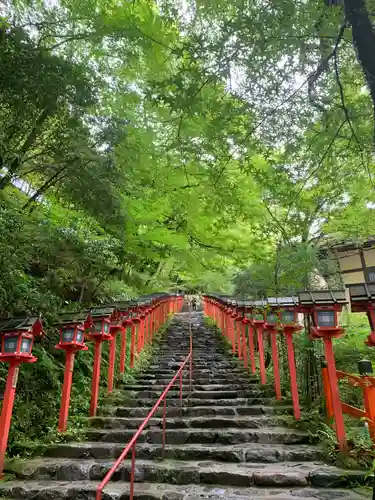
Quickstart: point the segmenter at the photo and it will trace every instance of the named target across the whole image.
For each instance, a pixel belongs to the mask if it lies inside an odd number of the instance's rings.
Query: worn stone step
[[[294,409],[290,406],[266,406],[262,405],[244,406],[224,406],[220,405],[208,406],[182,408],[182,416],[247,416],[264,415],[291,414]],[[105,407],[101,408],[101,415],[110,415],[122,417],[141,417],[145,418],[148,414],[151,408],[131,407],[127,407]],[[181,417],[181,409],[178,407],[167,407],[167,416],[174,417]],[[159,408],[154,416],[163,415],[163,408]]]
[[[264,416],[258,417],[236,417],[232,416],[216,417],[211,416],[209,417],[195,417],[173,418],[167,418],[166,428],[173,428],[177,429],[186,428],[211,428],[215,429],[222,428],[259,428],[276,426],[284,423],[283,417],[268,417]],[[140,418],[112,417],[103,417],[89,417],[88,422],[89,426],[104,429],[136,429],[142,424],[144,419]],[[162,427],[163,418],[152,418],[149,423],[150,427]]]
[[[246,391],[251,392],[252,395],[257,396],[268,394],[273,395],[274,393],[274,388],[267,388],[261,389],[258,387],[241,385],[239,384],[235,385],[231,384],[226,385],[220,384],[210,384],[204,385],[196,384],[192,384],[193,391],[199,391],[216,392],[225,391],[229,389],[235,391]],[[167,384],[164,385],[155,383],[142,384],[138,384],[134,383],[125,385],[118,389],[118,394],[122,391],[141,391],[150,390],[162,392],[166,388]],[[171,390],[175,391],[179,391],[179,384],[172,386]],[[183,386],[185,388],[189,388],[189,382],[184,381]]]
[[[219,384],[230,385],[234,383],[240,384],[259,385],[259,380],[251,378],[245,374],[241,375],[230,374],[225,376],[210,374],[212,375],[198,376],[193,376],[193,380],[195,384],[208,385],[214,383]],[[159,383],[164,384],[168,384],[174,376],[157,375],[148,373],[139,375],[136,379],[137,382],[147,383],[149,381],[155,380]]]
[[[198,361],[194,360],[193,365],[192,363],[193,370],[198,371],[210,369],[218,371],[219,370],[230,370],[234,367],[229,361],[225,362],[218,362],[207,360]],[[173,369],[178,370],[180,367],[183,361],[176,360],[170,360],[162,362],[154,362],[149,365],[148,370],[168,370]]]
[[[210,460],[222,462],[250,462],[273,463],[287,461],[299,462],[321,460],[324,455],[323,450],[313,445],[292,445],[245,443],[232,445],[216,444],[200,444],[191,443],[187,444],[167,444],[165,448],[165,458],[183,460]],[[39,451],[49,457],[83,458],[112,459],[118,458],[127,442],[119,443],[95,442],[70,442],[50,445],[46,447],[40,447]],[[138,443],[137,448],[137,458],[152,460],[162,458],[162,448],[161,444]]]
[[[215,444],[234,445],[244,443],[263,443],[267,444],[274,443],[287,445],[294,444],[306,444],[312,442],[312,437],[308,433],[297,430],[285,428],[259,428],[255,429],[249,428],[221,428],[217,429],[203,428],[171,429],[167,427],[166,432],[166,441],[170,444]],[[115,443],[115,442],[124,443],[130,441],[134,434],[134,430],[130,429],[117,429],[113,430],[105,429],[97,429],[90,427],[83,432],[89,440],[93,441]],[[155,444],[162,444],[163,433],[161,428],[151,427],[143,431],[138,440],[140,442]]]
[[[229,368],[215,369],[209,369],[205,368],[199,369],[193,369],[192,373],[194,377],[205,376],[225,376],[232,375],[230,376],[240,375],[245,376],[246,372],[244,369],[227,367]],[[173,377],[176,373],[177,369],[171,368],[159,369],[161,368],[150,366],[147,371],[150,375],[160,376],[159,375],[169,376]],[[186,372],[189,372],[188,366],[186,366]]]
[[[183,406],[187,407],[200,406],[216,406],[219,401],[221,406],[234,406],[271,405],[276,402],[271,398],[251,398],[219,399],[203,399],[195,398],[193,394],[191,397],[186,397],[186,393],[183,400]],[[157,398],[142,398],[136,399],[129,397],[126,401],[126,405],[130,407],[141,407],[152,408],[155,403]],[[179,398],[168,397],[168,406],[180,406],[180,402]]]
[[[149,482],[179,484],[211,484],[231,486],[276,486],[281,487],[306,486],[329,487],[334,488],[365,484],[367,472],[344,470],[328,466],[321,462],[282,463],[274,464],[244,463],[235,464],[227,463],[217,463],[201,461],[184,462],[166,459],[162,461],[136,460],[135,482]],[[102,480],[108,471],[114,464],[114,460],[38,458],[26,461],[18,459],[6,462],[5,472],[24,480],[83,481],[91,480],[98,481]],[[118,468],[111,481],[130,481],[131,461],[127,458]]]
[[[255,392],[243,390],[233,391],[228,390],[216,391],[199,391],[193,390],[190,394],[189,385],[183,385],[182,390],[184,400],[187,405],[191,398],[195,400],[198,399],[211,401],[214,400],[244,399],[248,398],[255,402],[255,404],[263,403],[265,401],[270,398],[264,398],[259,391]],[[163,390],[155,390],[125,391],[106,397],[106,401],[110,404],[115,404],[123,402],[133,398],[137,401],[144,399],[158,400]],[[180,388],[178,383],[173,389],[168,392],[168,399],[176,399],[180,398]]]
[[[134,500],[201,500],[205,499],[218,500],[293,500],[299,498],[306,500],[325,500],[329,499],[352,500],[362,500],[372,498],[364,491],[352,491],[339,489],[297,488],[291,490],[280,488],[274,488],[270,489],[253,487],[238,487],[191,485],[174,485],[158,483],[136,483],[134,493]],[[99,481],[10,481],[0,483],[0,494],[8,495],[12,499],[18,498],[38,500],[95,500],[96,491]],[[118,481],[109,483],[104,490],[103,500],[129,500],[129,483]]]

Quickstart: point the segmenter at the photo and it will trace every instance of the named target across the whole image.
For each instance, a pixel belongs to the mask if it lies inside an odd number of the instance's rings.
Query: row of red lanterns
[[[277,341],[276,336],[282,334],[285,338],[287,349],[291,391],[295,418],[299,420],[301,416],[293,340],[293,335],[303,329],[298,320],[298,315],[302,313],[310,317],[311,323],[310,335],[312,339],[322,339],[324,343],[327,367],[332,396],[332,402],[335,412],[337,434],[340,446],[344,448],[345,433],[332,344],[332,338],[342,335],[344,331],[339,325],[339,313],[347,302],[344,290],[303,291],[296,296],[280,298],[270,298],[256,301],[236,300],[229,297],[218,295],[204,295],[204,310],[206,315],[212,318],[231,344],[233,353],[243,360],[245,368],[249,367],[248,359],[250,357],[251,371],[256,374],[255,350],[253,332],[256,336],[258,349],[260,380],[261,384],[266,384],[266,374],[264,350],[264,333],[270,335],[275,390],[276,398],[281,400],[281,390]],[[246,328],[249,332],[246,337]]]
[[[147,344],[152,343],[155,332],[167,322],[169,315],[181,310],[183,303],[183,296],[176,294],[155,294],[133,301],[122,301],[104,307],[76,313],[62,313],[56,326],[60,331],[60,338],[56,348],[66,351],[65,368],[58,428],[60,432],[66,432],[75,356],[78,351],[88,350],[86,340],[95,342],[90,409],[90,416],[96,416],[98,402],[100,378],[102,345],[104,341],[109,343],[108,394],[113,391],[115,368],[117,336],[121,335],[121,345],[119,373],[125,373],[127,329],[131,329],[130,368],[134,368],[136,358]],[[32,363],[38,360],[32,353],[34,340],[44,336],[42,322],[38,317],[27,316],[27,317],[0,320],[0,361],[9,363],[8,373],[0,418],[0,476],[2,472],[10,427],[20,363]]]

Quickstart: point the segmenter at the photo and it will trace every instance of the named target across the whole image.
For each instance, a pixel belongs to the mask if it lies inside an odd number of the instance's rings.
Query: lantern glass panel
[[[27,353],[31,353],[32,343],[32,339],[30,338],[22,338],[21,346],[20,351],[21,352]]]
[[[76,342],[78,343],[82,343],[83,341],[84,335],[82,330],[77,330],[76,337]]]
[[[95,321],[93,325],[93,333],[101,333],[102,331],[102,322],[101,320],[99,321]]]
[[[18,336],[10,336],[4,338],[4,353],[7,353],[16,352],[17,348],[18,338]]]
[[[254,320],[259,321],[263,321],[264,319],[264,315],[262,313],[256,312],[254,315]]]
[[[282,314],[282,322],[283,324],[287,324],[294,323],[295,321],[295,315],[294,311],[283,311]]]
[[[333,311],[318,311],[317,314],[318,322],[318,326],[321,327],[334,327],[335,325],[335,312]]]
[[[104,333],[107,333],[105,334],[109,333],[110,329],[110,324],[105,322],[104,325]]]
[[[70,328],[68,329],[63,329],[62,336],[62,340],[64,343],[68,343],[73,342],[74,336],[74,328]]]
[[[271,324],[277,323],[278,321],[278,317],[276,313],[272,312],[271,313],[267,313],[267,322]]]

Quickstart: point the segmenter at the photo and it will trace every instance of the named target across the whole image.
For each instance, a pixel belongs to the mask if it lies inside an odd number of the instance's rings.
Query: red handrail
[[[96,500],[102,500],[102,491],[118,468],[121,463],[126,457],[131,448],[132,450],[132,459],[131,470],[130,487],[129,500],[133,500],[134,494],[135,461],[136,455],[136,444],[138,438],[157,410],[162,402],[164,402],[163,425],[162,456],[164,457],[166,425],[166,398],[169,391],[171,389],[178,377],[180,378],[180,397],[181,409],[182,407],[182,372],[189,360],[190,363],[189,368],[189,380],[190,392],[192,387],[192,338],[190,334],[190,350],[189,354],[182,363],[179,369],[171,381],[166,387],[160,397],[134,435],[112,467],[108,472],[98,487],[96,494]]]
[[[340,399],[342,413],[346,414],[352,417],[365,420],[367,423],[370,436],[375,445],[375,377],[355,375],[340,370],[336,370],[336,375],[338,380],[342,380],[352,386],[361,388],[363,395],[363,405],[364,409],[358,408],[348,404],[341,400]],[[327,417],[330,422],[335,420],[335,415],[333,410],[332,401],[331,388],[328,375],[328,367],[322,367],[323,386],[324,390],[325,402]]]

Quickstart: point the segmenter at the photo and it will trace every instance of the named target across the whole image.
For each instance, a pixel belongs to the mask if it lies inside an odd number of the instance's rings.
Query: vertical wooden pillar
[[[281,388],[279,368],[279,364],[277,344],[277,335],[276,331],[270,331],[271,346],[273,366],[274,380],[275,391],[277,400],[281,400]]]
[[[65,432],[67,429],[67,425],[68,417],[70,402],[70,398],[72,383],[74,364],[75,355],[74,348],[66,349],[66,356],[64,378],[62,393],[58,428],[59,432]]]
[[[102,339],[95,339],[94,354],[94,362],[92,378],[92,391],[90,405],[90,411],[89,415],[92,417],[96,416],[98,402],[99,392],[100,375],[101,363],[102,343]]]
[[[333,424],[334,416],[333,408],[332,399],[331,387],[330,387],[328,371],[326,364],[325,363],[323,367],[322,365],[322,377],[324,394],[326,413],[328,423],[331,425]]]
[[[299,420],[301,416],[300,410],[298,389],[296,369],[294,350],[293,341],[293,335],[292,331],[286,331],[285,335],[287,347],[288,359],[290,378],[290,384],[293,403],[294,415],[295,419]]]
[[[364,401],[364,405],[366,412],[367,416],[369,419],[368,425],[370,436],[373,442],[375,442],[375,425],[371,422],[375,422],[375,387],[366,384],[366,378],[368,377],[363,377],[364,381],[364,384],[362,388],[363,392]]]
[[[2,408],[0,422],[0,433],[1,431],[0,440],[0,478],[2,477],[9,434],[12,416],[14,402],[19,370],[20,361],[11,361],[9,365]]]
[[[247,370],[248,366],[248,355],[247,348],[246,329],[246,324],[242,321],[241,320],[240,325],[242,336],[242,344],[243,352],[244,366]]]
[[[335,421],[336,434],[340,449],[343,451],[347,449],[346,434],[343,415],[341,404],[334,357],[331,337],[328,335],[324,335],[325,358],[326,356],[328,374],[332,397],[332,403]]]
[[[127,329],[128,328],[124,327],[121,330],[121,345],[120,360],[120,364],[119,371],[122,375],[125,371],[126,356],[127,338]]]
[[[248,327],[248,336],[249,348],[251,365],[251,369],[252,373],[256,373],[255,351],[254,344],[254,332],[253,327],[249,322]]]
[[[257,336],[258,346],[259,358],[260,376],[260,380],[262,385],[266,385],[266,374],[265,363],[264,354],[263,333],[263,325],[261,324],[257,324],[259,325],[256,325]]]
[[[238,317],[237,317],[233,319],[233,321],[235,326],[237,341],[237,353],[238,359],[242,359],[242,347],[241,328],[241,323]]]

